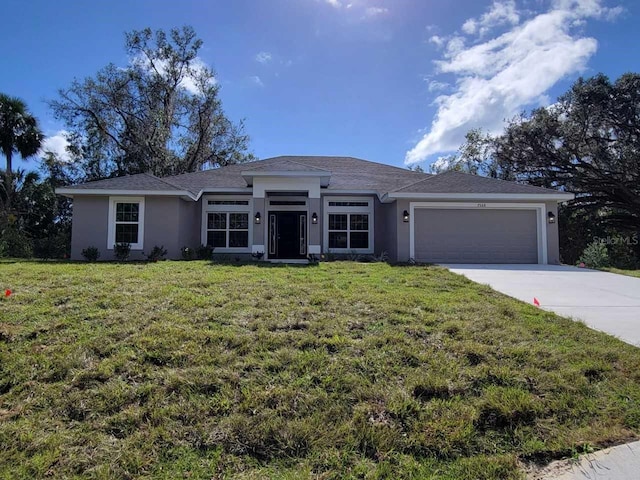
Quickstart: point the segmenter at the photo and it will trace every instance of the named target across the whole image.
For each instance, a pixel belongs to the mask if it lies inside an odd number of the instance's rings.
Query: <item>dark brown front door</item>
[[[269,258],[278,259],[301,259],[307,257],[307,241],[306,234],[307,226],[306,219],[307,215],[306,212],[292,211],[280,211],[278,212],[269,212]]]

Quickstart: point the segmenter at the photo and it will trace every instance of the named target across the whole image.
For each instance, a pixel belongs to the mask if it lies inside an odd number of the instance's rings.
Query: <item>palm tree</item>
[[[6,199],[5,204],[7,213],[11,207],[13,187],[12,158],[14,154],[19,154],[23,159],[36,154],[40,150],[44,137],[38,126],[37,120],[28,110],[26,105],[21,99],[0,93],[0,150],[6,159],[6,169],[4,177],[4,195]]]

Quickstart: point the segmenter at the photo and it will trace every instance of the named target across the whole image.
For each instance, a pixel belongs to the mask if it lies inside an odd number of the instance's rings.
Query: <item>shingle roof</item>
[[[440,174],[431,176],[427,178],[400,188],[394,191],[400,193],[448,193],[517,194],[545,194],[558,193],[558,191],[530,185],[464,173],[454,171],[451,171]]]
[[[97,181],[69,187],[72,190],[97,189],[143,191],[159,190],[170,191],[189,191],[195,196],[207,189],[227,189],[246,188],[247,184],[242,175],[242,171],[290,171],[331,172],[331,177],[327,190],[361,190],[372,191],[382,194],[391,192],[398,193],[521,193],[540,194],[559,193],[554,190],[457,172],[448,172],[437,175],[433,175],[350,157],[308,156],[280,156],[254,162],[234,165],[215,169],[161,178],[148,174],[132,175]]]
[[[285,159],[277,163],[277,166],[274,167],[273,163],[253,162],[244,165],[247,167],[242,171],[272,171],[274,170],[288,172],[299,172],[303,171],[320,172],[325,172],[330,173],[328,170],[324,169]],[[252,164],[260,164],[256,166],[252,166]]]
[[[207,188],[239,188],[246,187],[246,181],[241,177],[241,172],[252,169],[269,170],[279,170],[281,164],[288,168],[296,168],[296,171],[304,171],[305,167],[314,172],[324,170],[331,172],[331,178],[327,190],[367,190],[384,193],[428,177],[431,175],[351,157],[305,156],[279,156],[247,164],[231,165],[226,167],[164,178],[179,187],[197,193]]]
[[[142,174],[130,175],[89,182],[82,184],[72,186],[67,188],[82,190],[97,189],[102,189],[109,190],[113,189],[122,190],[140,190],[144,191],[173,190],[181,190],[181,189],[165,180],[143,172]]]

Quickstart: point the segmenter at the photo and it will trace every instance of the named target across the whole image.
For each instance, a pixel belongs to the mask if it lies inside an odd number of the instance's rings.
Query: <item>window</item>
[[[330,207],[368,207],[369,203],[366,201],[362,202],[346,201],[330,201],[329,204]]]
[[[326,229],[324,233],[324,241],[325,249],[337,253],[347,253],[354,251],[361,253],[373,253],[374,249],[373,240],[373,199],[366,197],[325,197],[324,210],[324,223]]]
[[[132,249],[140,251],[143,247],[144,202],[143,197],[110,197],[109,210],[109,218],[107,248],[113,250],[115,243],[126,243],[130,244]]]
[[[306,201],[295,201],[275,200],[271,200],[270,203],[271,206],[304,206],[306,205]]]
[[[247,248],[249,245],[249,213],[209,212],[207,218],[207,245],[217,248]]]
[[[328,230],[329,232],[329,249],[369,249],[369,214],[329,214]]]
[[[253,213],[252,208],[253,200],[245,195],[216,195],[204,197],[203,202],[201,240],[202,244],[212,246],[219,252],[239,253],[250,251],[253,228]]]
[[[208,205],[243,205],[248,206],[249,203],[248,200],[208,200]]]

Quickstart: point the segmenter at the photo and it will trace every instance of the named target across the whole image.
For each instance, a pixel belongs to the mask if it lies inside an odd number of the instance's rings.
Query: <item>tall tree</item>
[[[510,122],[505,131],[497,140],[496,157],[499,162],[510,165],[518,179],[542,186],[560,188],[576,193],[577,197],[571,206],[597,212],[597,218],[603,223],[619,229],[640,231],[640,74],[627,73],[613,83],[603,74],[587,79],[580,79],[552,106],[535,110],[529,115],[524,115]]]
[[[456,154],[441,158],[432,164],[431,169],[432,173],[440,173],[452,170],[477,175],[490,176],[488,177],[512,180],[514,177],[509,164],[500,161],[496,154],[496,137],[493,136],[479,128],[467,132],[465,136],[465,142],[461,145]]]
[[[74,81],[70,87],[59,92],[59,99],[51,102],[55,116],[66,123],[72,150],[86,173],[86,179],[92,179],[145,172],[161,176],[195,171],[206,166],[222,166],[249,160],[253,157],[247,153],[248,139],[242,123],[235,124],[225,116],[219,96],[220,87],[212,70],[197,57],[202,43],[190,26],[168,32],[147,29],[126,34],[125,48],[131,62],[124,68],[109,64],[94,76],[83,81]]]
[[[7,213],[12,208],[13,186],[13,167],[12,162],[14,154],[18,154],[24,159],[36,154],[41,147],[44,136],[38,126],[37,120],[28,110],[26,105],[21,99],[0,93],[0,149],[6,160],[6,167],[4,175],[4,193],[3,198]]]

